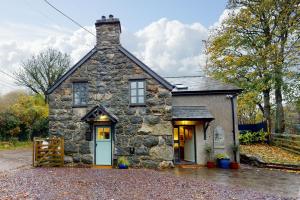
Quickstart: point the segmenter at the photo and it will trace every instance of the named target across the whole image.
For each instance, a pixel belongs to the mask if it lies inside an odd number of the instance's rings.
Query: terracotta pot
[[[207,161],[207,168],[215,168],[216,166],[215,162],[211,161]]]
[[[239,163],[235,162],[231,162],[230,164],[230,168],[233,169],[239,169],[240,167]]]

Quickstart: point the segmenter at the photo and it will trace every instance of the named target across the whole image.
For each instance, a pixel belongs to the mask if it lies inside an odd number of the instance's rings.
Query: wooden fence
[[[271,136],[271,142],[275,145],[287,150],[295,153],[300,154],[300,135],[292,134],[278,134],[272,133]]]
[[[64,164],[64,139],[62,138],[56,137],[44,138],[37,138],[35,137],[33,141],[33,165],[34,167],[43,166],[63,166]]]

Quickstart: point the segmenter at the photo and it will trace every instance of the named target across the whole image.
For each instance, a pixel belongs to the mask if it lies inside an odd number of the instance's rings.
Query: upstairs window
[[[135,81],[130,81],[130,104],[133,105],[144,105],[145,103],[145,81],[143,80],[133,80]]]
[[[88,86],[87,82],[79,82],[77,83],[73,83],[73,105],[76,106],[86,106],[87,104],[88,95],[87,90],[87,86]]]

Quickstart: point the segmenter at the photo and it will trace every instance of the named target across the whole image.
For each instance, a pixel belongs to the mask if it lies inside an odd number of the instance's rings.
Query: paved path
[[[177,168],[169,172],[176,175],[176,176],[194,178],[199,180],[201,179],[213,183],[220,184],[226,186],[230,186],[250,189],[255,191],[273,194],[277,194],[285,197],[289,197],[300,198],[300,174],[285,172],[286,171],[275,170],[260,168],[251,167],[246,165],[242,165],[242,168],[238,170],[209,169],[205,168],[193,169],[181,169]]]
[[[8,150],[0,151],[0,172],[9,171],[21,168],[30,166],[32,162],[32,149],[30,148],[25,148],[27,149]]]

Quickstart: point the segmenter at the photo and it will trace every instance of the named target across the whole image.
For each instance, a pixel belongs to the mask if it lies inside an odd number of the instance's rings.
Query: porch
[[[206,155],[204,151],[205,144],[209,143],[212,144],[212,139],[210,135],[208,138],[207,131],[210,123],[214,118],[205,106],[174,106],[173,109],[172,123],[173,123],[174,159],[174,163],[178,165],[192,165],[197,164],[204,165],[206,160]]]

